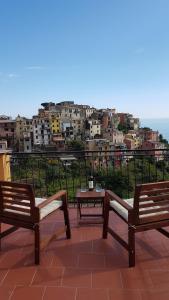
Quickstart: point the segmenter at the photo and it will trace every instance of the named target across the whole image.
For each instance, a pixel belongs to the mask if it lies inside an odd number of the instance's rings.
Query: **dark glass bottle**
[[[93,176],[91,175],[88,180],[88,183],[89,191],[92,191],[94,188],[94,183]]]

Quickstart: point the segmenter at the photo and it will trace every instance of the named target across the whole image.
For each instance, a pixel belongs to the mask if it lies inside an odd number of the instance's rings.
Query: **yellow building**
[[[5,154],[5,151],[2,151],[0,154],[0,180],[10,181],[11,179],[10,164],[10,155],[6,154],[7,152],[7,150]]]
[[[52,115],[50,119],[50,123],[51,131],[52,134],[59,133],[60,131],[60,120],[57,116],[53,115]]]

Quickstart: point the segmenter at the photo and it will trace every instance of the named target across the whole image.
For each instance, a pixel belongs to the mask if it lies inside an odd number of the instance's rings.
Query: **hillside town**
[[[46,102],[41,104],[42,108],[38,109],[38,114],[28,118],[19,115],[14,119],[8,116],[0,115],[0,150],[10,149],[17,152],[50,151],[60,151],[71,150],[72,141],[76,141],[78,145],[83,145],[83,150],[110,151],[118,149],[127,149],[131,150],[139,149],[150,150],[154,151],[155,156],[155,149],[164,149],[166,144],[161,141],[159,132],[148,128],[140,128],[140,120],[129,113],[116,112],[114,108],[97,109],[88,105],[82,105],[76,104],[72,101],[58,102],[60,103]],[[77,150],[81,150],[80,146]]]

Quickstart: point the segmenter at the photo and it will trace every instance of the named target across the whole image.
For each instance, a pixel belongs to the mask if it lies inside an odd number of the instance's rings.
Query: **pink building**
[[[133,139],[125,138],[124,140],[125,146],[126,144],[127,149],[132,150],[130,149],[135,149],[135,140]]]
[[[163,156],[164,152],[163,149],[165,149],[165,145],[163,143],[151,141],[150,140],[148,141],[143,141],[142,145],[142,149],[145,150],[152,150],[148,152],[148,154],[153,156],[158,160],[163,160]],[[157,150],[160,149],[162,150]]]
[[[140,131],[139,132],[140,138],[141,136],[144,141],[148,141],[150,140],[156,142],[160,141],[159,140],[159,133],[158,131],[154,131],[150,129],[151,130],[149,130],[142,128],[138,130]]]

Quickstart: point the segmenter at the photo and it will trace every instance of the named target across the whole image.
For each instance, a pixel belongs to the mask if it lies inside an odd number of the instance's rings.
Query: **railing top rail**
[[[159,152],[168,152],[169,150],[168,148],[157,148],[159,149],[154,148],[152,149],[123,149],[105,150],[90,150],[72,151],[51,151],[33,152],[6,152],[6,154],[14,156],[23,156],[21,155],[26,156],[35,155],[39,156],[44,155],[62,155],[67,154],[71,155],[78,154],[83,154],[102,153],[123,153],[127,154],[128,153],[132,155],[135,154],[139,153],[142,154],[143,152],[146,153]]]

